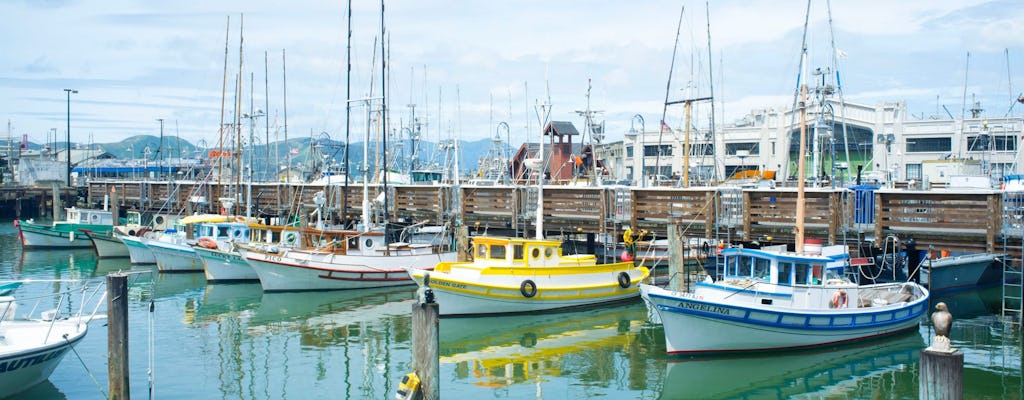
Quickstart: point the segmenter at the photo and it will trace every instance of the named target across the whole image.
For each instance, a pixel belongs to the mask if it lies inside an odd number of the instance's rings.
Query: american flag
[[[661,130],[664,131],[671,131],[671,129],[669,125],[663,120],[661,120]]]
[[[292,153],[290,154],[297,154],[299,153],[299,149],[297,148],[292,148],[290,152]]]

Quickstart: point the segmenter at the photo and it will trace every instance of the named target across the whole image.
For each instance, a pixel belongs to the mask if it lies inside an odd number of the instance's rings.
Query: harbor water
[[[335,292],[263,293],[259,284],[207,284],[202,273],[158,274],[153,267],[132,267],[126,259],[98,260],[92,250],[65,251],[37,250],[23,252],[11,222],[0,222],[0,279],[80,280],[101,285],[107,273],[122,270],[136,271],[129,279],[129,340],[131,396],[136,399],[392,399],[401,377],[411,370],[411,308],[414,303],[414,287]],[[924,318],[918,331],[853,345],[810,351],[761,354],[741,357],[667,358],[662,327],[652,321],[643,302],[554,314],[440,320],[441,398],[482,399],[579,399],[592,398],[623,399],[798,398],[917,399],[919,351],[927,345],[932,331]],[[1022,399],[1021,330],[1005,328],[1000,319],[1001,289],[995,288],[937,296],[931,302],[945,301],[956,319],[951,332],[952,345],[965,353],[964,390],[969,399]],[[102,399],[107,391],[107,332],[103,321],[92,322],[88,336],[69,352],[49,380],[14,398],[21,399]],[[15,294],[56,292],[68,282],[26,284]]]

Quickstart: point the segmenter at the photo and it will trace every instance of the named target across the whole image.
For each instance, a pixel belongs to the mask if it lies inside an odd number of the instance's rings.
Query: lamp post
[[[77,94],[79,91],[72,89],[62,89],[66,92],[67,98],[67,128],[66,132],[67,136],[67,143],[66,141],[67,151],[66,157],[67,163],[67,170],[66,172],[67,186],[71,187],[71,180],[70,176],[71,170],[70,143],[70,94]]]
[[[641,188],[646,186],[646,179],[644,173],[645,155],[644,134],[645,124],[644,119],[641,114],[638,113],[633,116],[630,123],[631,124],[630,133],[637,135],[640,141],[640,147],[639,152],[634,151],[634,157],[639,157],[640,162],[640,166],[638,174]],[[635,121],[639,121],[640,127],[639,133],[635,130],[633,125]],[[633,174],[637,177],[637,172]]]

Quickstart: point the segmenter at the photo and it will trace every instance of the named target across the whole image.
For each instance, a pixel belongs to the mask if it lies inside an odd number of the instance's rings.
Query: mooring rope
[[[104,398],[109,398],[108,394],[103,391],[102,387],[94,375],[85,363],[84,361],[73,345],[68,340],[68,334],[65,333],[62,337],[69,346],[69,347],[78,359],[85,370],[96,386],[98,390]]]

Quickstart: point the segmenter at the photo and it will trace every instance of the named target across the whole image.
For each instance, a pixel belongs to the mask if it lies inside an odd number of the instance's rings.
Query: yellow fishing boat
[[[562,255],[561,240],[496,237],[473,237],[473,262],[441,262],[431,271],[420,269],[410,269],[409,274],[421,288],[430,288],[440,306],[440,314],[444,316],[457,316],[524,313],[585,307],[634,299],[639,296],[638,284],[649,276],[649,270],[629,262],[598,264],[594,255]]]

